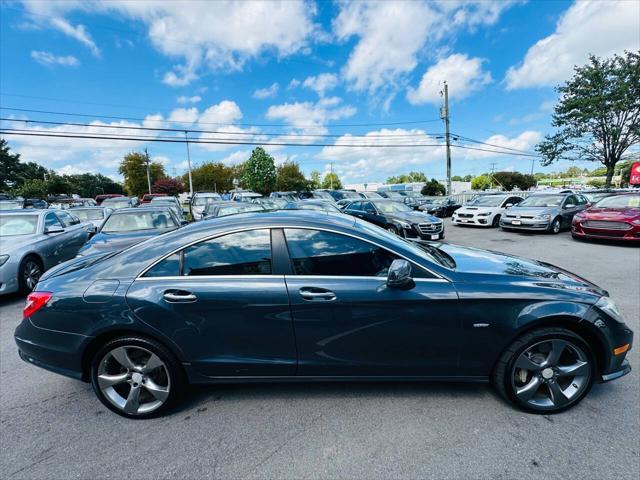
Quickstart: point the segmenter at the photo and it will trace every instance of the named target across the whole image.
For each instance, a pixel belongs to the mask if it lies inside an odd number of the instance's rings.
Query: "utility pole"
[[[495,170],[496,163],[492,161],[491,165],[490,184],[490,189],[494,188],[493,187],[494,174]]]
[[[148,193],[151,194],[151,187],[150,168],[150,160],[149,155],[147,151],[147,148],[145,148],[145,160],[147,177],[148,185]]]
[[[450,135],[449,116],[448,93],[448,85],[446,81],[444,81],[444,105],[441,110],[441,117],[445,123],[446,154],[447,187],[447,195],[452,195],[451,176],[451,164]]]
[[[533,176],[534,172],[534,168],[535,158],[536,157],[532,158],[531,172],[531,176]]]
[[[192,176],[191,163],[189,146],[188,137],[188,131],[184,130],[185,137],[187,154],[188,168],[189,187],[190,197],[193,197],[193,187]]]
[[[333,190],[333,162],[331,162],[330,165],[330,189]]]

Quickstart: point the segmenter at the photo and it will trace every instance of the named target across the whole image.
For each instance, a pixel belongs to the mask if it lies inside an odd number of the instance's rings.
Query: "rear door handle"
[[[167,302],[172,303],[184,303],[195,302],[197,299],[196,295],[192,294],[191,292],[183,291],[168,291],[164,293],[163,297]]]
[[[304,287],[299,290],[300,295],[304,300],[315,301],[332,301],[336,299],[335,293],[329,290],[318,288],[314,288]]]

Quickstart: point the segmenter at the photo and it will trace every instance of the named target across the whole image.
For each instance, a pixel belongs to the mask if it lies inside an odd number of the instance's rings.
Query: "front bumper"
[[[544,231],[548,229],[550,225],[550,220],[541,220],[518,218],[502,217],[500,221],[500,226],[505,228],[522,230],[539,231]]]
[[[414,241],[435,241],[444,238],[444,224],[441,222],[430,224],[425,223],[419,224],[413,224],[408,228],[402,228],[402,235],[407,239]]]
[[[620,369],[601,375],[601,382],[606,382],[617,379],[630,373],[632,369],[627,359],[624,359],[620,367]]]
[[[10,257],[9,259],[4,265],[0,266],[0,295],[12,293],[18,291],[19,289],[18,275],[19,265],[16,261],[15,264]]]
[[[571,228],[571,232],[574,237],[581,238],[587,238],[622,241],[629,242],[640,242],[640,226],[632,226],[625,230],[620,229],[592,228],[584,226],[579,222],[574,222]]]
[[[452,219],[452,223],[460,225],[490,226],[492,225],[492,216],[490,215],[482,216],[474,214],[463,214],[466,215],[471,215],[469,216],[461,217],[460,214],[454,213]]]

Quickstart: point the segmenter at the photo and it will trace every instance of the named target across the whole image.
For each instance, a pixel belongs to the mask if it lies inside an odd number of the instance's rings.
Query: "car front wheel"
[[[28,256],[21,262],[18,273],[19,277],[19,288],[21,292],[26,293],[33,291],[44,271],[42,264],[38,259],[32,256]]]
[[[555,218],[552,222],[549,228],[549,231],[554,234],[558,234],[560,232],[561,228],[561,219],[559,218]]]
[[[107,342],[94,356],[91,371],[91,381],[94,391],[100,400],[106,407],[124,417],[141,419],[158,416],[172,406],[180,397],[185,384],[183,372],[177,360],[164,346],[148,338],[135,336],[123,336]]]
[[[493,375],[493,383],[500,394],[523,410],[541,414],[556,413],[572,407],[584,398],[591,388],[595,373],[593,353],[588,344],[577,334],[569,330],[561,328],[542,328],[526,334],[514,341],[497,362]]]

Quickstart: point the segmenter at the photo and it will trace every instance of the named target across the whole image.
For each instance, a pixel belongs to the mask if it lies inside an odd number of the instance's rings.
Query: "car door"
[[[361,207],[362,209],[362,218],[367,221],[374,224],[384,228],[387,224],[387,218],[380,214],[379,210],[375,207],[374,202],[366,201],[362,203]]]
[[[64,240],[64,244],[63,248],[64,256],[63,260],[67,260],[75,257],[80,249],[86,242],[89,236],[88,228],[76,217],[64,211],[55,212],[64,225],[65,231],[59,239]]]
[[[443,376],[455,374],[458,358],[458,338],[461,322],[457,315],[457,292],[451,283],[417,266],[413,266],[414,286],[408,289],[393,289],[386,286],[386,273],[392,261],[399,256],[377,245],[351,236],[323,230],[286,228],[284,231],[293,273],[285,276],[295,328],[299,361],[298,376]]]
[[[284,276],[274,267],[269,229],[263,228],[226,234],[191,245],[159,262],[136,279],[127,292],[127,302],[136,316],[175,342],[195,369],[203,375],[214,377],[241,376],[245,377],[294,375],[297,361],[293,328]]]
[[[575,195],[568,195],[564,200],[562,205],[561,214],[563,227],[569,226],[572,222],[573,216],[581,210],[579,203],[578,197]]]
[[[46,233],[48,228],[54,228],[65,229],[62,223],[54,212],[52,211],[45,214],[43,224],[43,232],[46,238],[43,241],[38,250],[42,253],[42,257],[46,263],[45,268],[47,269],[65,260],[66,253],[65,252],[65,231],[50,233]]]

